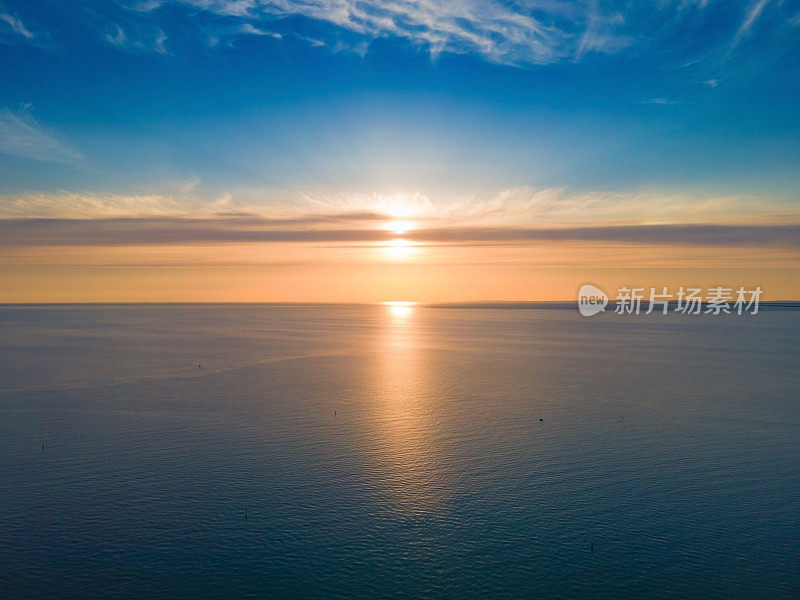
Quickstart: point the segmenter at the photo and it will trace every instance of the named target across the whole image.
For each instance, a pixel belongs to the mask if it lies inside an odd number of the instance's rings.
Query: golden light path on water
[[[377,430],[374,437],[376,466],[380,471],[383,491],[396,510],[411,516],[441,509],[444,485],[439,468],[439,450],[436,443],[436,427],[431,415],[431,375],[422,341],[423,332],[419,319],[419,306],[413,301],[390,301],[382,303],[386,310],[377,347],[373,417]]]
[[[392,317],[399,319],[403,319],[411,315],[412,312],[416,303],[408,301],[390,301],[385,303]]]

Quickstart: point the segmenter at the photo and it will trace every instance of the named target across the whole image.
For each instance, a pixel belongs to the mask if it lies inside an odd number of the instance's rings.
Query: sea
[[[800,310],[761,310],[757,315],[580,315],[577,308],[430,307],[414,305],[10,305],[0,306],[0,598],[206,599],[473,598],[800,599]]]

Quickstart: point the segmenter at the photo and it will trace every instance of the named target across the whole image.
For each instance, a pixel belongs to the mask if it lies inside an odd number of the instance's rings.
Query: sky
[[[295,0],[0,0],[0,301],[319,301],[330,302],[532,300],[571,300],[581,284],[591,282],[612,291],[619,286],[762,286],[765,299],[800,299],[800,0],[495,1]]]

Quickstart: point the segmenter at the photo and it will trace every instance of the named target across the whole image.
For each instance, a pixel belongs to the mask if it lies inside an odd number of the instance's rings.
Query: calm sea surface
[[[373,306],[192,306],[0,307],[0,598],[800,598],[800,311],[764,311],[755,316],[598,316],[585,320],[576,310],[408,309]]]

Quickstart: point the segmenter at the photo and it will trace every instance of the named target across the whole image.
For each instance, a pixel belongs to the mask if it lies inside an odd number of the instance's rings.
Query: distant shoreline
[[[451,309],[455,308],[468,309],[564,309],[576,310],[578,301],[572,301],[532,302],[493,302],[447,303],[427,304],[423,305],[430,308],[438,308]],[[800,301],[763,301],[759,303],[759,309],[795,310],[800,309]],[[609,301],[606,311],[613,310],[616,306],[615,301]],[[668,307],[673,310],[677,305],[677,301],[668,301]],[[641,304],[644,310],[648,305],[646,298]],[[706,303],[702,303],[701,307],[706,308]]]

